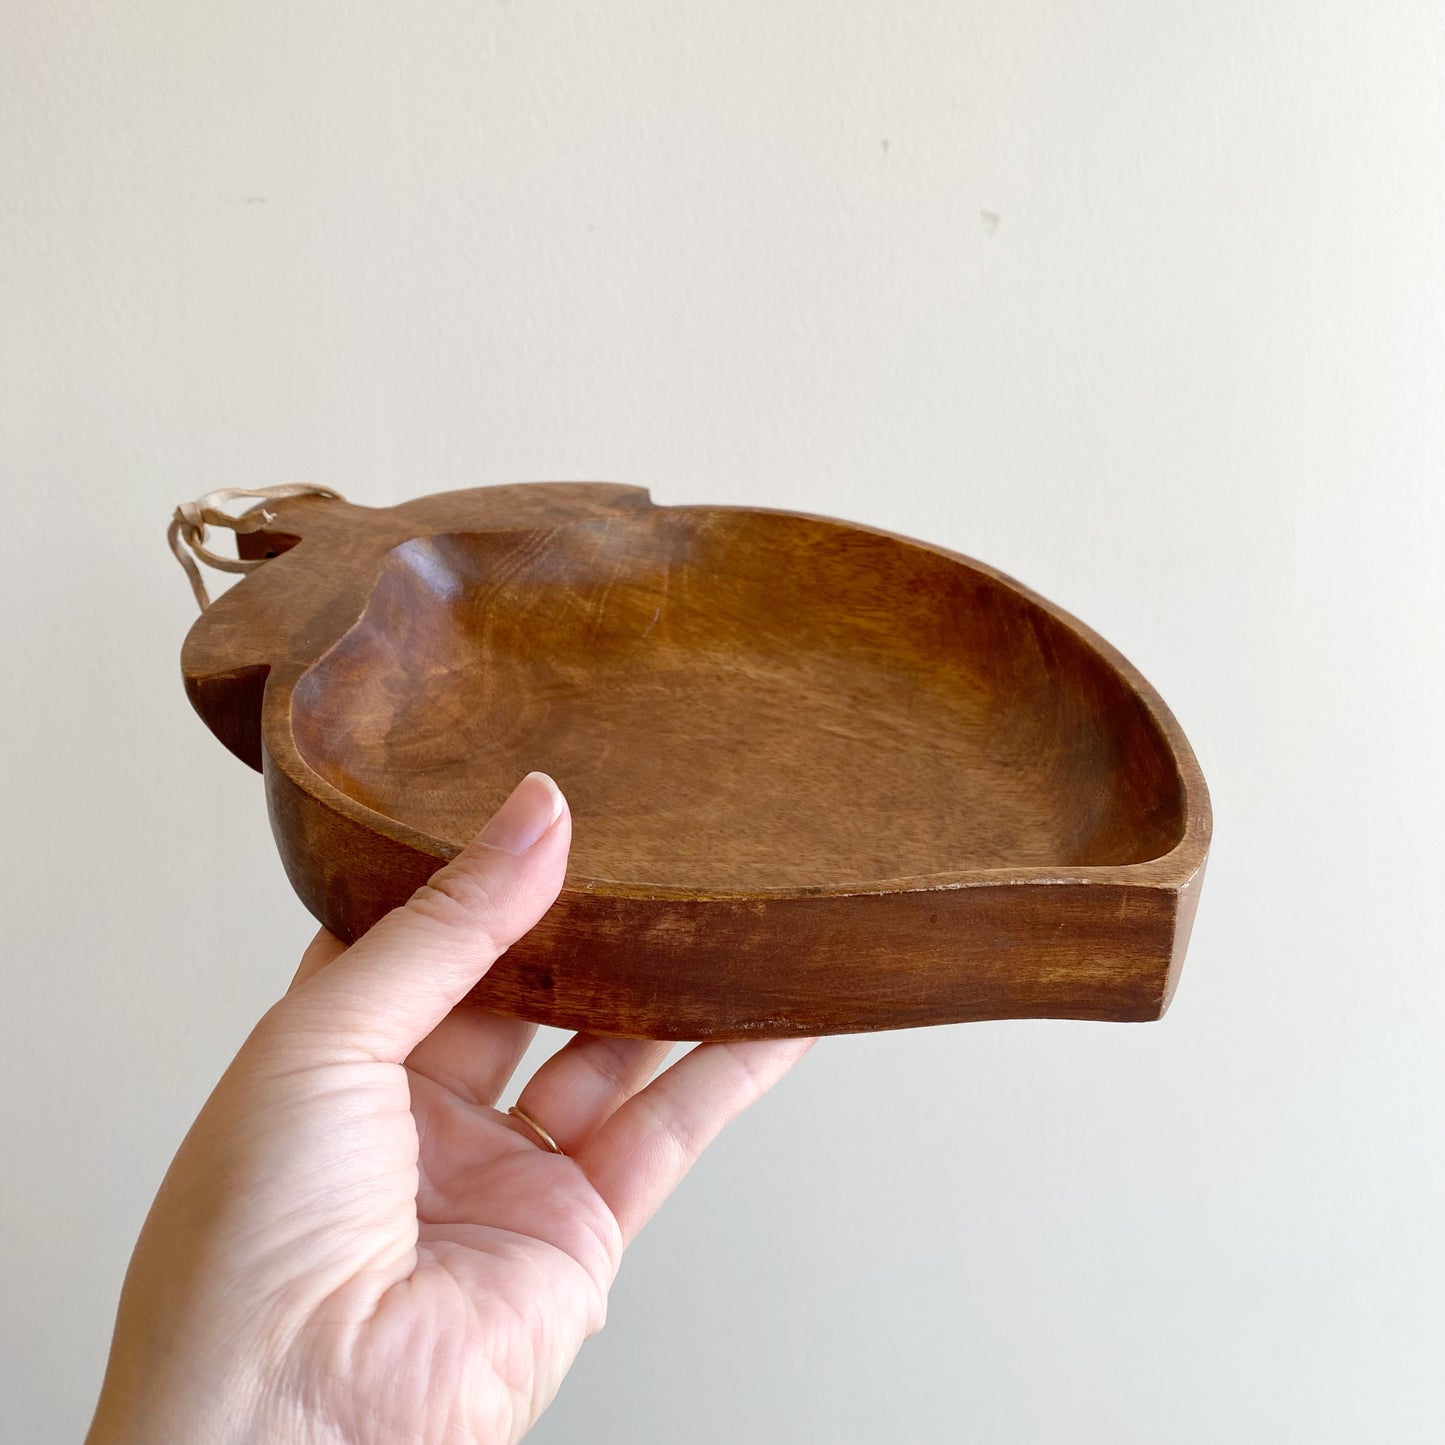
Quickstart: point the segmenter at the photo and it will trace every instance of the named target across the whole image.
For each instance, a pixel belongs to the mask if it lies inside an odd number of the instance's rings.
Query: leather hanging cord
[[[175,511],[168,528],[167,539],[172,551],[186,572],[199,608],[203,611],[209,606],[210,600],[197,560],[219,570],[232,573],[247,573],[264,564],[265,559],[248,559],[222,556],[211,551],[204,545],[207,526],[222,527],[236,533],[250,533],[263,530],[275,516],[265,505],[237,514],[224,510],[227,505],[239,499],[258,499],[265,502],[308,496],[344,501],[342,495],[330,488],[308,484],[284,484],[259,489],[225,488],[213,491],[194,501],[180,504]]]

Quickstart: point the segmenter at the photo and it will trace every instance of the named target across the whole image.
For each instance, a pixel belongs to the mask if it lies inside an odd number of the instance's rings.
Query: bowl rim
[[[856,897],[999,886],[1107,885],[1180,890],[1196,876],[1206,860],[1212,835],[1212,804],[1200,765],[1178,721],[1157,691],[1119,650],[1077,617],[998,568],[943,546],[873,526],[823,514],[737,504],[657,504],[644,492],[646,510],[746,514],[826,523],[916,549],[969,568],[1032,603],[1067,630],[1115,674],[1143,705],[1161,735],[1180,778],[1183,795],[1183,824],[1177,844],[1156,858],[1121,864],[1049,866],[1003,865],[812,886],[728,888],[716,889],[604,879],[569,872],[561,893],[626,899],[771,902],[796,898]],[[376,581],[374,573],[360,592],[361,610],[307,662],[272,659],[265,683],[260,730],[264,770],[277,767],[293,785],[327,809],[392,842],[445,862],[459,851],[458,847],[363,803],[325,779],[308,761],[296,741],[292,714],[297,686],[360,625]],[[422,525],[405,541],[499,529]]]

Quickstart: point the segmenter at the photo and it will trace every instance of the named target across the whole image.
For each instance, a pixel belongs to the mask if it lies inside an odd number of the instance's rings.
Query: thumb
[[[545,773],[526,775],[474,840],[438,872],[402,906],[392,911],[340,956],[300,984],[273,1010],[275,1026],[321,1041],[326,1055],[357,1055],[399,1063],[450,1013],[505,950],[535,925],[555,900],[564,876],[571,831],[569,810],[557,784]]]

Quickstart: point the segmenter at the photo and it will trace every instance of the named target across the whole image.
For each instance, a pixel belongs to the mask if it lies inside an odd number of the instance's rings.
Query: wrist
[[[255,1394],[240,1388],[207,1389],[191,1372],[183,1384],[162,1366],[153,1370],[130,1369],[113,1355],[84,1445],[208,1445],[254,1445],[258,1442],[300,1441],[300,1435],[270,1428],[262,1419]]]

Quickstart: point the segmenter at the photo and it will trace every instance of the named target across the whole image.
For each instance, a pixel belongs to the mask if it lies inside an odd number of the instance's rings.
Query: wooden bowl
[[[1204,780],[1180,728],[1154,691],[1111,647],[1067,614],[994,570],[936,547],[839,521],[775,511],[653,505],[644,490],[603,484],[530,484],[445,493],[382,510],[311,497],[270,504],[271,520],[241,540],[243,556],[278,555],[202,613],[183,646],[183,675],[194,706],[228,748],[264,773],[273,828],[287,873],[305,905],[338,935],[353,940],[465,844],[526,770],[550,771],[573,807],[575,840],[566,885],[550,914],[490,970],[472,997],[491,1009],[570,1029],[683,1039],[809,1035],[1026,1015],[1140,1021],[1162,1015],[1178,978],[1208,848],[1211,815]]]

